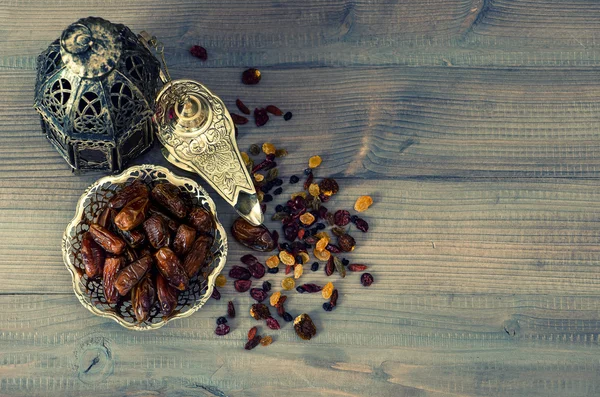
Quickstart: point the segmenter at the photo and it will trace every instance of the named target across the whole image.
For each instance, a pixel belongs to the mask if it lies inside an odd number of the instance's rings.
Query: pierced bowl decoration
[[[215,205],[204,189],[191,179],[177,176],[164,167],[149,165],[133,166],[119,175],[103,177],[87,188],[79,200],[76,209],[76,214],[67,227],[62,240],[63,261],[71,274],[74,292],[82,304],[94,314],[112,319],[130,330],[148,330],[160,328],[172,319],[188,317],[201,308],[212,295],[216,278],[224,268],[227,252],[227,238],[226,233],[217,217]],[[99,215],[110,199],[123,185],[131,183],[135,180],[141,180],[147,183],[167,181],[179,187],[182,191],[189,192],[194,204],[203,207],[213,215],[215,223],[214,241],[211,249],[212,261],[208,268],[209,273],[206,279],[200,274],[190,279],[189,289],[180,293],[176,309],[169,318],[162,317],[157,303],[153,306],[148,320],[140,324],[137,320],[130,301],[121,301],[115,305],[107,303],[101,280],[87,278],[81,256],[81,242],[83,234],[89,229],[89,224]]]
[[[129,28],[121,24],[114,24],[101,18],[89,17],[73,23],[64,30],[60,38],[54,41],[38,58],[34,106],[40,115],[43,133],[61,155],[74,170],[101,169],[120,171],[125,164],[151,147],[154,137],[154,126],[151,120],[153,114],[154,98],[158,87],[160,66],[158,61]]]

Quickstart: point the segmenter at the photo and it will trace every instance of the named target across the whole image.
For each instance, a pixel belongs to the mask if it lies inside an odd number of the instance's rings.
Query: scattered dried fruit
[[[355,245],[356,243],[354,238],[348,234],[343,234],[340,236],[338,236],[338,240],[337,240],[339,248],[343,251],[346,252],[350,252],[354,250],[355,249]]]
[[[271,344],[272,342],[273,341],[271,336],[265,336],[260,339],[260,344],[263,346],[267,346]]]
[[[293,278],[289,277],[282,279],[282,288],[286,290],[290,290],[294,289],[295,285],[295,282]]]
[[[355,203],[354,208],[357,212],[362,212],[368,209],[373,203],[373,199],[369,196],[366,195],[364,196],[359,197]]]
[[[370,286],[374,281],[373,276],[369,273],[363,273],[361,276],[361,284],[366,287]]]
[[[221,299],[221,295],[217,288],[215,286],[211,295],[211,297],[212,299],[219,300]]]
[[[358,264],[351,264],[346,268],[350,271],[356,272],[361,271],[363,271],[367,269],[367,267],[366,265]]]
[[[218,287],[224,287],[226,284],[227,280],[225,276],[221,274],[222,275],[217,276],[215,280],[215,285]]]
[[[368,223],[364,220],[362,218],[358,218],[354,223],[357,228],[363,232],[367,232],[369,227]]]
[[[296,264],[294,267],[294,277],[295,279],[299,279],[302,276],[303,272],[303,265],[301,264]]]
[[[322,290],[322,287],[318,285],[312,283],[308,283],[302,285],[297,288],[297,291],[301,293],[307,292],[308,293],[314,293],[318,292]]]
[[[277,255],[273,255],[266,260],[266,264],[268,268],[275,268],[279,265],[280,261],[278,256]]]
[[[266,154],[274,154],[276,150],[275,146],[271,143],[267,142],[262,145],[262,151]]]
[[[269,328],[274,330],[278,330],[281,328],[280,325],[276,319],[272,317],[268,317],[266,320],[266,323]]]
[[[335,289],[334,290],[332,293],[330,301],[330,304],[335,307],[337,305],[338,295],[338,291],[339,290]]]
[[[309,185],[309,194],[314,197],[318,197],[320,194],[319,184],[313,183]]]
[[[345,278],[346,272],[345,268],[342,261],[338,258],[334,256],[331,257],[333,257],[333,261],[336,269],[342,278]]]
[[[239,98],[237,99],[236,100],[236,105],[241,112],[247,115],[250,115],[250,110]]]
[[[241,280],[249,280],[251,277],[250,271],[247,269],[243,267],[239,266],[234,266],[230,269],[229,273],[229,277],[234,279]]]
[[[300,263],[305,264],[310,260],[308,253],[303,251],[304,252],[300,252],[299,254],[300,258],[301,256],[302,262]]]
[[[257,127],[260,127],[264,125],[269,121],[269,117],[265,109],[261,108],[255,108],[254,113],[255,123]]]
[[[281,292],[277,291],[278,292],[273,293],[270,298],[270,305],[275,307],[278,303],[280,299],[281,295]]]
[[[201,46],[197,45],[195,45],[190,48],[190,51],[191,55],[203,61],[207,61],[207,52],[205,48]]]
[[[227,315],[231,318],[235,318],[235,315],[236,313],[234,305],[232,301],[229,301],[228,304],[227,311]]]
[[[337,210],[334,215],[334,219],[335,225],[340,226],[345,226],[349,224],[350,222],[350,214],[348,211],[344,210]]]
[[[330,240],[328,236],[322,236],[324,237],[320,237],[320,238],[316,244],[315,250],[317,251],[321,251],[325,250]],[[317,234],[315,237],[319,237]]]
[[[254,68],[252,68],[245,70],[242,74],[242,83],[248,85],[253,85],[258,84],[261,79],[261,73],[258,69]]]
[[[322,297],[325,299],[329,299],[333,293],[334,287],[332,282],[328,282],[323,288],[321,292],[322,292]]]
[[[283,264],[290,266],[295,264],[295,259],[293,255],[286,251],[281,251],[279,254],[279,258]]]
[[[329,260],[331,253],[327,250],[326,249],[319,251],[316,248],[314,251],[313,249],[313,254],[318,260],[325,261]]]
[[[247,350],[251,350],[256,347],[260,343],[261,337],[258,335],[256,335],[246,343],[244,348]]]
[[[245,117],[234,113],[230,113],[230,115],[234,124],[239,125],[243,125],[248,123],[248,119]]]
[[[274,115],[278,116],[282,116],[283,114],[283,112],[277,107],[273,105],[269,105],[266,107],[266,111]]]
[[[284,114],[284,119],[285,121],[289,121],[292,117],[293,116],[291,112],[288,112]]]
[[[250,314],[253,318],[257,320],[266,319],[271,316],[269,308],[265,305],[261,303],[257,303],[252,305],[250,310]]]
[[[333,273],[335,269],[335,265],[334,263],[333,256],[330,256],[328,260],[327,261],[325,268],[325,272],[326,276],[331,276]]]
[[[316,335],[316,328],[312,320],[308,314],[304,313],[294,318],[294,328],[297,334],[301,339],[305,340],[309,340]]]
[[[229,333],[230,332],[230,328],[228,325],[224,324],[218,324],[215,330],[215,334],[219,336],[223,336]]]
[[[300,221],[305,225],[308,226],[312,225],[315,221],[315,217],[309,212],[306,212],[299,217]]]
[[[319,166],[322,162],[322,160],[320,156],[316,155],[317,156],[312,156],[309,160],[308,164],[309,168],[315,168]]]
[[[259,288],[253,288],[250,290],[250,294],[252,298],[259,302],[260,302],[264,301],[267,297],[267,294],[263,289]]]
[[[252,281],[248,280],[236,280],[234,283],[234,287],[237,292],[244,292],[248,291],[251,287],[252,283]]]
[[[334,179],[330,178],[325,178],[319,183],[319,187],[322,195],[326,197],[329,197],[335,194],[339,191],[339,187],[337,183]]]

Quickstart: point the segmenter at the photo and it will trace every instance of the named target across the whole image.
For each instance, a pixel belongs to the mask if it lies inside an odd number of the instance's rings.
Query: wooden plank
[[[35,68],[35,57],[71,23],[82,17],[95,15],[128,25],[136,32],[146,30],[156,35],[165,43],[169,61],[172,66],[198,65],[198,61],[188,54],[190,45],[201,44],[207,48],[210,55],[205,67],[244,67],[249,65],[286,67],[311,66],[382,65],[441,66],[597,66],[600,52],[598,45],[600,7],[592,0],[569,2],[558,0],[549,3],[532,0],[429,0],[425,2],[416,0],[398,2],[365,0],[329,3],[316,0],[282,3],[260,0],[250,1],[230,0],[221,2],[217,5],[184,0],[166,2],[133,0],[126,3],[115,1],[46,1],[43,6],[34,0],[13,0],[0,6],[0,14],[4,22],[0,30],[4,39],[0,43],[0,68]]]
[[[243,86],[239,81],[239,69],[173,69],[173,76],[199,79],[223,98],[231,111],[236,111],[235,98],[241,98],[251,108],[275,104],[294,113],[294,118],[288,122],[276,117],[264,127],[256,128],[252,122],[240,127],[239,145],[243,150],[251,144],[273,140],[274,144],[288,146],[295,154],[284,161],[303,170],[306,159],[318,151],[325,155],[329,171],[338,175],[376,178],[455,177],[596,177],[600,174],[599,111],[600,87],[595,70],[562,70],[430,68],[420,69],[410,68],[269,70],[259,86]],[[0,70],[0,152],[4,159],[0,164],[0,178],[51,177],[64,174],[66,167],[41,134],[38,118],[32,107],[34,76],[30,71]]]
[[[380,396],[465,395],[491,396],[502,394],[536,396],[554,395],[569,396],[595,395],[600,388],[597,372],[600,368],[597,359],[600,299],[592,297],[521,295],[404,294],[391,299],[380,294],[356,294],[352,292],[341,295],[339,308],[329,314],[319,309],[322,298],[297,294],[288,300],[288,311],[307,310],[313,317],[320,332],[309,342],[301,341],[287,322],[280,331],[271,331],[262,326],[260,331],[273,335],[276,341],[267,348],[259,347],[250,353],[243,350],[247,329],[258,323],[246,314],[250,299],[234,296],[240,315],[230,322],[233,331],[224,338],[211,333],[215,318],[225,312],[225,302],[210,301],[199,313],[156,331],[145,333],[126,332],[118,324],[92,316],[72,297],[0,296],[0,395],[27,396],[49,395],[78,396],[91,390],[98,396],[143,394],[166,396],[202,395],[217,396],[275,396],[285,392],[326,396],[341,393],[350,396],[367,395],[374,390]]]
[[[597,219],[600,212],[600,191],[595,181],[548,180],[495,182],[431,181],[379,181],[340,178],[341,192],[326,206],[331,209],[351,208],[357,196],[367,193],[374,197],[375,205],[364,214],[370,225],[369,233],[364,234],[354,229],[352,235],[357,239],[357,249],[347,256],[352,262],[369,264],[378,282],[368,291],[385,297],[409,293],[441,293],[474,294],[495,293],[600,295],[600,277],[595,270],[600,257]],[[52,182],[39,179],[0,179],[0,253],[0,292],[5,293],[67,293],[71,291],[69,274],[61,262],[60,241],[63,230],[73,215],[77,197],[95,176],[89,175],[83,178],[72,176],[56,177]],[[221,221],[228,231],[235,214],[223,201],[218,199],[217,204]],[[231,266],[247,251],[230,238],[230,253],[227,266]],[[368,294],[359,284],[357,274],[344,281],[359,295]],[[317,274],[308,273],[308,280],[323,281],[321,269]],[[23,276],[35,268],[45,277]],[[284,164],[281,168],[282,175],[291,175],[290,168]],[[297,189],[285,184],[285,196]],[[317,175],[328,175],[326,162]],[[278,229],[277,222],[267,221],[269,227]],[[270,205],[268,214],[272,214],[276,201]],[[266,260],[268,254],[258,254],[259,259]],[[224,291],[233,292],[231,284]]]

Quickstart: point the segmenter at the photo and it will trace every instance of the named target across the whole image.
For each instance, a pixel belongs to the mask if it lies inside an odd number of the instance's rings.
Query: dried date
[[[122,231],[129,231],[140,225],[145,219],[150,203],[147,197],[139,197],[127,203],[116,216],[113,223]]]
[[[143,227],[149,242],[155,249],[159,249],[166,246],[170,245],[170,233],[168,227],[160,216],[154,214],[148,219],[143,223]]]
[[[115,286],[116,276],[119,271],[125,264],[125,258],[121,257],[112,257],[106,259],[104,265],[103,274],[103,278],[102,282],[103,284],[104,296],[107,302],[113,304],[117,302],[119,297],[119,293]]]
[[[153,199],[163,207],[167,209],[171,214],[178,218],[183,218],[187,215],[188,211],[187,205],[181,196],[181,192],[178,187],[170,183],[162,183],[155,186],[152,190],[151,194]]]
[[[91,224],[89,230],[89,231],[94,241],[99,245],[106,251],[113,254],[118,255],[122,253],[126,246],[126,242],[107,229],[97,224]]]
[[[166,247],[162,247],[156,252],[155,256],[158,270],[167,280],[169,284],[181,291],[183,291],[188,288],[189,280],[179,259],[173,251]]]
[[[120,209],[126,205],[130,201],[138,197],[148,197],[149,192],[148,186],[144,183],[140,181],[134,181],[132,184],[127,186],[122,189],[110,200],[108,204],[110,208],[116,209]]]
[[[127,231],[117,230],[119,234],[127,244],[130,247],[134,249],[139,247],[145,244],[146,240],[146,236],[141,230],[135,229],[136,230]]]
[[[234,237],[238,242],[247,247],[257,251],[265,252],[272,251],[276,245],[269,230],[264,225],[255,226],[250,224],[244,219],[240,217],[233,224],[231,230]]]
[[[92,236],[88,231],[82,237],[81,250],[82,262],[83,262],[86,274],[90,279],[101,275],[105,264],[105,253],[99,245],[94,240]]]
[[[160,272],[156,276],[156,287],[158,299],[159,300],[161,313],[167,316],[171,315],[177,305],[178,300],[179,290],[170,285],[164,276]]]
[[[186,256],[183,262],[183,267],[188,277],[191,278],[201,269],[205,262],[207,255],[212,244],[212,239],[207,236],[199,236],[193,244],[189,252]]]
[[[177,255],[182,256],[188,253],[191,249],[194,242],[196,238],[196,230],[190,226],[184,225],[180,225],[176,233],[173,243],[173,250]]]
[[[133,287],[131,295],[131,300],[136,318],[139,322],[143,322],[148,319],[151,309],[155,301],[155,288],[151,278],[148,274],[137,284]]]
[[[156,216],[162,219],[165,223],[171,232],[176,232],[180,224],[176,221],[167,215],[162,212],[156,207],[151,205],[148,214],[152,216]]]
[[[200,233],[209,234],[214,228],[214,223],[212,215],[205,209],[198,206],[193,207],[188,216],[188,222]]]
[[[96,223],[105,228],[110,230],[113,226],[114,222],[114,219],[117,213],[115,210],[107,206],[100,214],[97,218],[96,218],[94,223]]]
[[[121,296],[125,296],[142,278],[147,272],[153,264],[153,259],[149,256],[144,256],[126,267],[120,270],[117,274],[115,281],[115,287]]]

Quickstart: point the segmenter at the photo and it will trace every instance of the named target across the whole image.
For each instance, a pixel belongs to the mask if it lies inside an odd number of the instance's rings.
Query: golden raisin
[[[271,143],[270,143],[267,142],[262,145],[262,149],[265,154],[275,154],[276,150],[275,146]]]
[[[278,257],[279,256],[273,255],[266,260],[266,264],[268,268],[274,268],[278,267],[280,261]]]
[[[307,226],[312,224],[315,220],[315,218],[311,213],[307,212],[306,212],[299,217],[300,221]]]
[[[299,264],[297,264],[294,268],[294,278],[296,279],[300,278],[303,273],[303,265]]]
[[[328,242],[331,240],[330,236],[327,231],[322,231],[315,234],[315,237],[319,239],[323,238],[327,238]]]
[[[282,279],[282,288],[286,290],[290,290],[294,289],[295,285],[295,282],[293,278],[289,277]]]
[[[291,199],[293,200],[297,197],[299,196],[305,199],[306,199],[307,195],[305,191],[299,191],[301,192],[297,192],[290,195]]]
[[[310,169],[311,168],[315,168],[319,166],[321,164],[322,160],[320,156],[317,155],[310,158],[308,164]]]
[[[243,152],[240,153],[240,154],[245,165],[251,164],[250,163],[251,159],[249,157],[247,153]]]
[[[278,157],[284,157],[288,155],[288,151],[286,149],[282,148],[283,149],[277,149],[275,153],[275,156]]]
[[[262,182],[264,180],[265,176],[259,173],[256,173],[252,176],[254,176],[255,181],[260,182]]]
[[[218,287],[224,287],[226,284],[227,280],[225,276],[224,275],[220,275],[216,277],[215,284]]]
[[[318,184],[314,183],[309,185],[309,194],[314,197],[318,197],[320,193],[320,189]]]
[[[267,346],[271,344],[272,342],[272,337],[270,336],[265,336],[260,339],[260,344],[263,346]]]
[[[299,255],[302,259],[302,263],[305,264],[310,260],[308,253],[304,252],[300,252]]]
[[[323,288],[321,292],[324,299],[329,299],[333,293],[334,287],[332,282],[328,282]]]
[[[281,296],[281,292],[277,291],[278,292],[273,293],[270,298],[270,302],[271,306],[276,306],[279,301],[279,300]]]
[[[358,198],[354,206],[354,209],[359,212],[362,212],[368,209],[373,203],[373,199],[369,196],[365,195]]]
[[[322,261],[326,261],[330,258],[331,254],[328,250],[323,250],[319,251],[318,252],[316,248],[315,249],[313,252],[314,256],[319,260]]]
[[[279,254],[279,258],[283,264],[290,266],[295,264],[295,260],[294,256],[286,251],[281,251]]]
[[[260,190],[257,190],[256,195],[257,193],[257,198],[259,202],[262,202],[264,197],[264,193]]]
[[[316,244],[315,251],[323,251],[329,243],[329,241],[330,241],[328,237],[321,237]]]

